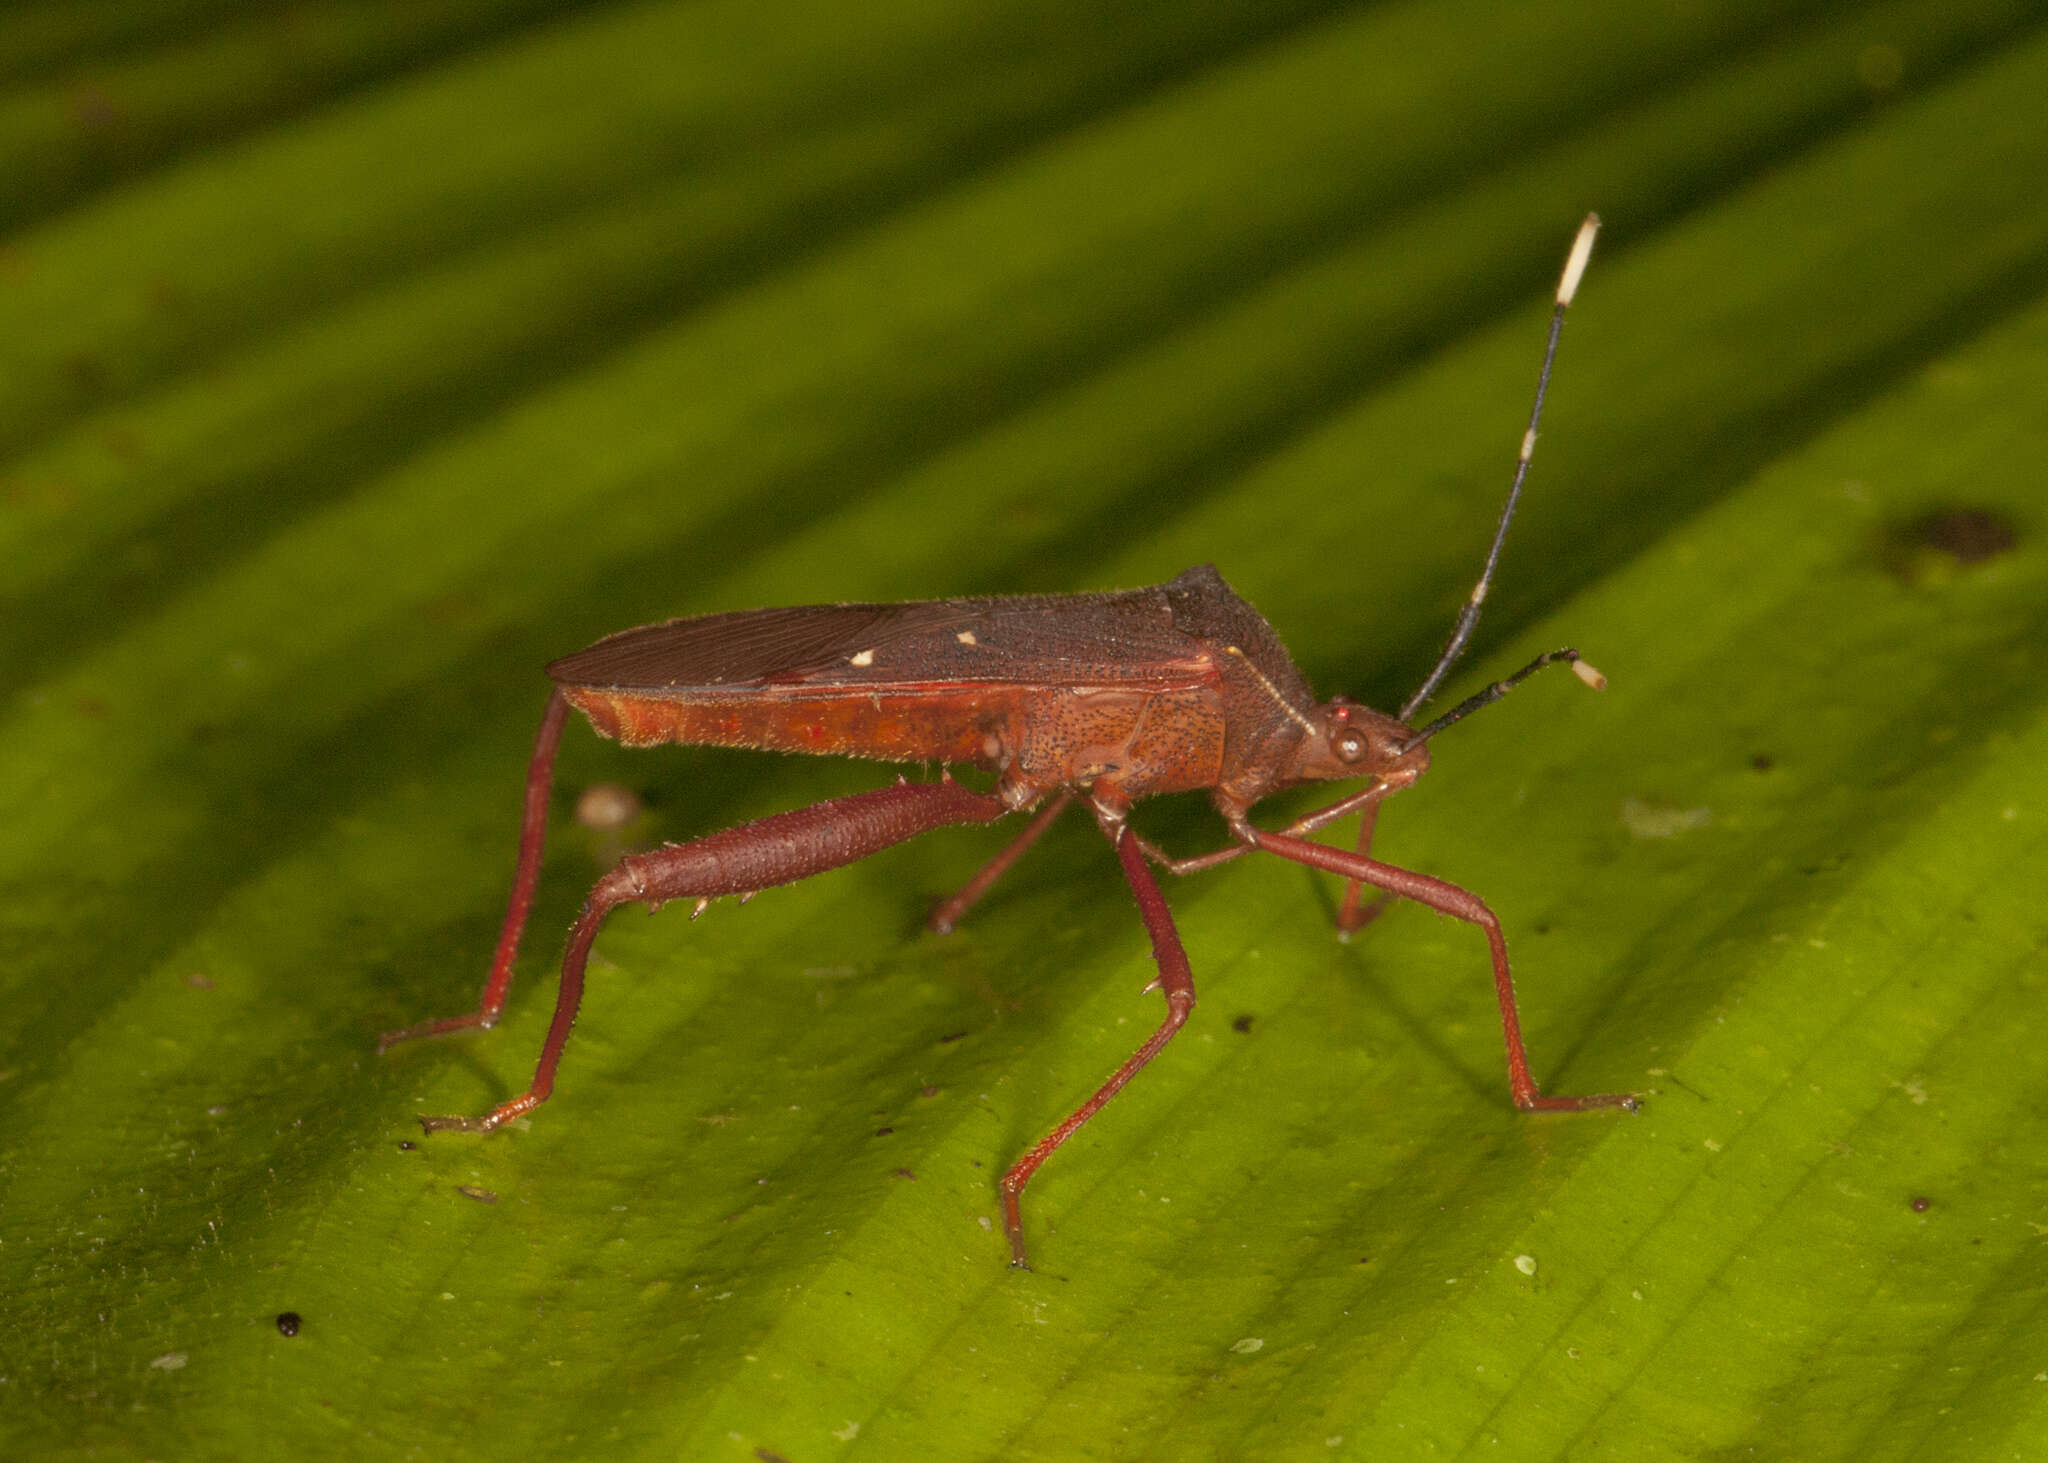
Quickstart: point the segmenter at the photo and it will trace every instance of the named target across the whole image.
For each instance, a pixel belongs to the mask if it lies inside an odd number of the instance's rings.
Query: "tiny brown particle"
[[[2007,552],[2016,545],[2017,533],[2013,525],[2001,515],[1982,509],[1958,509],[1929,516],[1916,524],[1916,535],[1922,544],[1950,555],[1959,564],[1974,564]]]
[[[301,1326],[301,1316],[295,1311],[285,1311],[277,1315],[275,1323],[280,1334],[288,1338],[297,1336]]]
[[[2011,552],[2019,542],[2019,532],[2012,519],[1989,509],[1965,507],[1935,511],[1887,530],[1880,549],[1886,566],[1897,578],[1915,586],[1928,587],[1952,582],[1958,574]]]

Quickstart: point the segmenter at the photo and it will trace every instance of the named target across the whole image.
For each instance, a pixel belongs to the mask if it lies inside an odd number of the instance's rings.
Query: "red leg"
[[[1120,823],[1112,839],[1150,937],[1159,974],[1146,988],[1164,991],[1168,1011],[1160,1027],[1093,1095],[1030,1150],[1005,1175],[1001,1183],[1006,1227],[1015,1267],[1029,1269],[1019,1206],[1022,1192],[1036,1170],[1152,1060],[1185,1023],[1196,1002],[1190,967],[1169,911],[1135,835]]]
[[[488,1132],[540,1105],[552,1092],[556,1069],[578,1011],[589,949],[608,912],[620,904],[643,902],[655,907],[670,899],[746,895],[851,863],[918,834],[951,823],[989,823],[1009,811],[1001,801],[946,780],[933,784],[903,784],[829,801],[625,859],[594,887],[570,932],[556,1006],[532,1084],[526,1092],[480,1117],[424,1117],[424,1129]]]
[[[1504,1036],[1512,1096],[1522,1110],[1578,1110],[1614,1106],[1636,1110],[1639,1101],[1633,1094],[1602,1094],[1566,1097],[1541,1096],[1532,1077],[1522,1037],[1504,938],[1497,916],[1476,896],[1443,880],[1375,861],[1358,854],[1286,835],[1249,830],[1253,845],[1289,859],[1379,888],[1397,897],[1409,899],[1482,928],[1489,942]]]
[[[1234,860],[1249,851],[1243,844],[1234,844],[1202,854],[1183,857],[1172,856],[1143,836],[1132,833],[1140,850],[1149,861],[1177,875],[1183,877],[1209,869]]]
[[[1341,939],[1346,939],[1377,917],[1395,898],[1391,891],[1382,890],[1372,904],[1361,907],[1362,882],[1355,878],[1347,881],[1336,921]],[[1369,857],[1379,804],[1375,802],[1366,805],[1362,811],[1359,836],[1356,851],[1361,858]]]
[[[1045,803],[1016,837],[984,865],[957,893],[936,903],[927,919],[928,927],[938,934],[950,934],[958,921],[989,889],[1043,834],[1071,802],[1072,791],[1063,789]]]
[[[1370,842],[1372,820],[1378,802],[1397,787],[1382,783],[1376,783],[1335,803],[1302,815],[1287,826],[1284,832],[1296,836],[1319,830],[1354,812],[1362,812],[1365,820],[1361,833],[1361,853]],[[1202,872],[1239,858],[1250,851],[1250,845],[1239,841],[1204,854],[1184,857],[1172,856],[1141,835],[1134,835],[1146,857],[1155,864],[1181,876]]]
[[[462,1015],[432,1020],[379,1036],[379,1052],[405,1041],[495,1025],[503,1011],[517,953],[536,890],[543,854],[553,766],[568,707],[562,692],[555,690],[545,710],[529,766],[514,882],[492,966],[477,1010]]]

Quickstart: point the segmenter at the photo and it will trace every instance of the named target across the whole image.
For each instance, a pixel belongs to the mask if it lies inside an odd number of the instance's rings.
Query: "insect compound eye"
[[[1362,760],[1367,752],[1367,741],[1363,733],[1356,729],[1346,728],[1331,738],[1331,745],[1339,759],[1348,764]]]

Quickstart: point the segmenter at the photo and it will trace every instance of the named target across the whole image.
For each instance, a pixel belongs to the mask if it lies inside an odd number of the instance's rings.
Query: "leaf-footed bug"
[[[1037,1168],[1148,1064],[1187,1021],[1196,1001],[1189,963],[1150,864],[1192,874],[1258,849],[1344,878],[1338,925],[1348,935],[1395,897],[1480,927],[1489,944],[1513,1101],[1527,1111],[1637,1106],[1633,1095],[1543,1096],[1529,1071],[1500,921],[1480,899],[1453,884],[1369,857],[1378,805],[1427,770],[1429,739],[1547,666],[1564,662],[1596,689],[1605,681],[1571,649],[1552,650],[1417,729],[1409,724],[1463,654],[1477,623],[1525,482],[1566,310],[1585,270],[1599,221],[1589,215],[1575,239],[1559,285],[1532,411],[1483,569],[1434,668],[1394,717],[1339,697],[1319,702],[1269,624],[1206,563],[1158,586],[1133,591],[811,606],[711,614],[628,630],[547,666],[554,685],[530,762],[514,885],[489,976],[476,1010],[385,1034],[379,1047],[497,1023],[540,872],[554,757],[569,708],[624,745],[703,744],[977,767],[995,778],[985,793],[950,778],[856,793],[624,859],[593,888],[569,935],[555,1011],[530,1088],[481,1117],[424,1117],[425,1130],[490,1131],[546,1101],[578,1008],[589,950],[609,911],[622,904],[742,896],[839,867],[944,824],[979,824],[1035,808],[1023,831],[929,916],[932,929],[945,933],[1072,802],[1083,801],[1113,848],[1149,936],[1168,1013],[1160,1026],[1092,1095],[1009,1169],[1000,1185],[1013,1264],[1027,1266],[1019,1199]],[[1132,829],[1127,816],[1139,797],[1207,789],[1233,840],[1210,854],[1172,859]],[[1266,796],[1303,783],[1365,778],[1367,787],[1271,832],[1252,825],[1248,811]],[[1355,813],[1361,824],[1355,851],[1325,845],[1307,836]]]

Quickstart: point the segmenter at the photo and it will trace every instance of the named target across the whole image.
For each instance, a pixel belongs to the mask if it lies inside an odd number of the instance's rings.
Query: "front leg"
[[[1361,903],[1362,881],[1355,879],[1347,880],[1336,920],[1340,940],[1348,941],[1350,936],[1379,916],[1396,896],[1391,890],[1382,890],[1368,906]],[[1377,802],[1366,805],[1361,813],[1356,852],[1362,858],[1368,858],[1375,829],[1378,806]]]
[[[1219,810],[1231,828],[1235,842],[1207,853],[1176,858],[1142,835],[1135,835],[1140,849],[1151,862],[1181,877],[1204,871],[1239,858],[1251,850],[1253,831],[1244,808],[1219,800]],[[1305,813],[1286,826],[1284,833],[1297,837],[1319,830],[1354,812],[1361,813],[1360,853],[1369,849],[1378,802],[1401,784],[1376,783],[1337,802]],[[1384,900],[1377,902],[1364,916],[1348,924],[1340,911],[1339,925],[1345,935],[1371,920]],[[1357,905],[1356,882],[1347,888],[1347,908]]]
[[[1640,1102],[1634,1094],[1617,1093],[1559,1097],[1540,1095],[1533,1079],[1521,1032],[1503,933],[1498,918],[1480,899],[1463,889],[1436,878],[1373,860],[1352,852],[1282,834],[1263,833],[1244,824],[1244,834],[1253,846],[1425,905],[1438,912],[1480,926],[1488,940],[1502,1022],[1513,1102],[1524,1111],[1561,1110],[1574,1111],[1613,1106],[1636,1110]]]
[[[577,1014],[590,947],[608,912],[621,904],[643,902],[655,907],[671,899],[746,895],[845,865],[923,832],[949,824],[988,823],[1010,811],[1000,799],[974,792],[949,779],[933,784],[905,784],[824,802],[740,826],[685,843],[625,858],[593,888],[570,933],[563,961],[557,1004],[529,1090],[480,1117],[445,1116],[421,1118],[426,1131],[488,1132],[536,1107],[551,1094],[558,1063]],[[434,1033],[477,1022],[460,1017],[451,1022],[431,1023],[398,1034],[400,1038]]]

